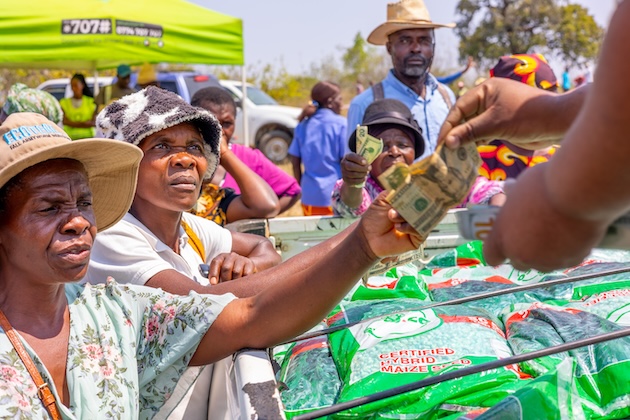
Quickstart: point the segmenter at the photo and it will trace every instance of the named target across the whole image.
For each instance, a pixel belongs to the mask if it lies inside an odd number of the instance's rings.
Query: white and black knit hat
[[[172,92],[153,86],[149,86],[141,91],[125,96],[104,108],[98,115],[96,119],[96,125],[97,137],[119,140],[133,144],[137,146],[145,138],[157,132],[183,123],[190,122],[199,128],[205,142],[209,147],[205,147],[205,154],[208,164],[205,178],[211,178],[219,162],[219,150],[221,131],[221,126],[215,117],[204,109],[192,106],[178,95]]]

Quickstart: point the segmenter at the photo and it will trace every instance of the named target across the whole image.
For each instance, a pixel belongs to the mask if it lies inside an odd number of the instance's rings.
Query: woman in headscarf
[[[0,370],[3,379],[0,388],[0,418],[67,419],[90,418],[152,418],[171,394],[177,380],[187,366],[209,364],[243,348],[265,348],[291,338],[317,323],[352,287],[358,277],[380,258],[418,248],[420,237],[397,230],[413,231],[393,214],[383,198],[379,197],[354,229],[348,231],[334,253],[322,252],[326,244],[309,249],[304,255],[255,276],[274,279],[274,283],[251,298],[237,299],[232,294],[173,296],[161,290],[132,285],[120,286],[113,280],[99,286],[77,284],[86,273],[97,229],[105,230],[123,217],[133,198],[136,177],[142,154],[138,147],[121,142],[96,139],[72,142],[62,129],[39,114],[19,113],[10,116],[0,127],[0,234]],[[204,150],[203,141],[191,139],[190,153]],[[318,262],[302,266],[304,257]]]
[[[295,130],[293,140],[288,151],[292,164],[295,178],[300,183],[302,190],[302,208],[305,216],[318,215],[332,215],[331,194],[334,184],[341,176],[340,162],[348,151],[346,135],[347,120],[340,115],[342,104],[342,98],[340,88],[337,84],[325,81],[316,83],[311,92],[312,102],[305,107],[300,118],[300,122]]]
[[[31,88],[22,83],[15,83],[9,90],[7,94],[5,103],[0,112],[0,124],[11,114],[19,112],[30,112],[39,113],[60,126],[63,121],[63,112],[61,106],[54,96],[45,91]]]
[[[480,173],[484,177],[494,181],[504,181],[511,178],[515,178],[526,169],[540,163],[547,162],[556,151],[556,147],[549,147],[536,150],[527,150],[507,141],[496,139],[486,145],[479,146],[479,152],[483,161]],[[557,92],[559,84],[555,75],[542,54],[516,54],[508,56],[501,57],[496,65],[490,71],[490,77],[508,78],[550,92]]]

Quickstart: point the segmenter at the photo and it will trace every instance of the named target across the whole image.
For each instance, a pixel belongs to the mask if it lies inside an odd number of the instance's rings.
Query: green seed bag
[[[480,241],[471,241],[446,252],[436,255],[426,267],[428,269],[461,266],[486,265],[482,250],[484,244]]]
[[[588,274],[596,274],[604,271],[624,267],[623,263],[610,262],[610,259],[624,257],[626,251],[620,256],[618,251],[609,251],[597,250],[577,267],[545,273],[535,270],[519,271],[507,264],[492,267],[482,264],[448,267],[426,268],[420,272],[420,276],[428,288],[431,299],[437,302],[444,302],[494,291],[507,289],[517,286],[541,283],[550,280]],[[524,292],[518,292],[475,301],[465,304],[469,306],[480,307],[497,316],[507,306],[519,303],[531,303],[555,300],[579,300],[596,293],[623,288],[630,288],[630,273],[598,277],[588,280],[548,287],[543,287]]]
[[[432,309],[410,311],[357,325],[330,335],[332,353],[343,384],[338,401],[343,402],[447,372],[511,356],[511,352],[496,319],[483,310],[462,307],[449,306]],[[515,365],[445,382],[336,414],[337,418],[364,418],[370,416],[382,418],[431,418],[456,412],[464,412],[480,407],[490,407],[521,386],[521,374]],[[396,311],[406,304],[410,307],[418,303],[403,299],[394,301],[370,302],[352,307],[347,319],[354,319],[358,315],[365,318]]]
[[[460,417],[458,420],[474,419],[479,420],[564,420],[568,419],[579,420],[587,418],[582,408],[581,399],[577,389],[575,376],[576,364],[573,358],[567,358],[558,364],[554,370],[528,383],[513,394],[483,413],[475,417],[469,416]]]
[[[604,419],[623,418],[630,415],[630,338],[626,337],[533,360],[521,364],[523,371],[539,376],[554,371],[563,360],[570,357],[576,361],[576,384],[587,418],[600,418]],[[505,314],[504,319],[509,344],[515,354],[521,354],[618,330],[622,327],[594,314],[569,307],[562,307],[543,304],[536,304],[528,306],[516,306],[516,311]]]
[[[412,264],[406,264],[391,269],[382,275],[369,277],[366,282],[361,283],[352,293],[349,297],[350,301],[361,300],[389,299],[402,298],[414,298],[423,301],[429,301],[429,295],[426,285],[423,281],[418,272],[418,268]]]
[[[284,388],[281,393],[281,399],[284,405],[287,419],[325,407],[332,405],[335,401],[341,387],[341,381],[338,374],[337,369],[331,356],[327,337],[324,336],[298,342],[286,355],[279,376]]]
[[[630,325],[630,289],[623,289],[619,290],[614,290],[592,295],[591,297],[583,301],[571,303],[567,306],[584,311],[592,313],[606,319],[619,325],[629,327]]]

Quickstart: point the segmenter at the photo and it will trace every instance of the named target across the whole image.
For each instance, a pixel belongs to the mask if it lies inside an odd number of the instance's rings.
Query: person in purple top
[[[261,151],[238,144],[230,143],[235,130],[236,104],[229,92],[219,87],[209,87],[196,91],[191,100],[191,104],[205,109],[214,114],[221,125],[232,152],[254,172],[269,184],[278,198],[281,213],[292,207],[301,198],[301,189],[298,181],[269,160]],[[234,177],[221,166],[219,165],[212,180],[214,184],[227,189],[232,189],[237,194],[241,194],[241,190]]]

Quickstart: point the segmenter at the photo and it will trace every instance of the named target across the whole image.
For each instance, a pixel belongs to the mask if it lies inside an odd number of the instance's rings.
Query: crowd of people
[[[623,67],[630,46],[625,40],[625,25],[630,22],[630,2],[621,2],[611,22],[594,82],[565,93],[556,93],[560,84],[544,58],[536,53],[499,57],[487,80],[459,97],[431,73],[436,29],[454,27],[432,21],[423,0],[406,0],[387,5],[387,20],[368,36],[368,43],[385,46],[393,64],[385,79],[363,90],[351,100],[347,118],[340,115],[343,100],[339,85],[326,80],[314,85],[289,149],[295,177],[282,172],[259,153],[231,143],[237,107],[230,95],[220,88],[205,88],[194,95],[190,103],[148,80],[140,92],[129,87],[130,66],[119,65],[117,82],[93,97],[80,73],[71,78],[72,97],[58,102],[48,94],[17,83],[11,88],[0,114],[0,285],[0,376],[0,418],[27,418],[208,418],[208,407],[227,418],[226,358],[241,348],[266,348],[298,335],[320,321],[375,262],[418,248],[422,239],[388,203],[378,176],[397,162],[410,164],[433,153],[438,146],[455,147],[465,142],[477,142],[484,166],[463,205],[494,204],[503,206],[483,249],[488,263],[498,264],[508,259],[515,268],[548,270],[578,264],[603,236],[610,223],[630,208],[630,194],[626,188],[625,119],[630,107],[624,96],[628,82]],[[271,242],[262,236],[233,232],[222,226],[238,219],[275,217],[301,200],[304,215],[334,215],[356,218],[356,222],[337,235],[282,263]],[[360,124],[383,142],[383,150],[370,165],[357,151],[356,129]]]

